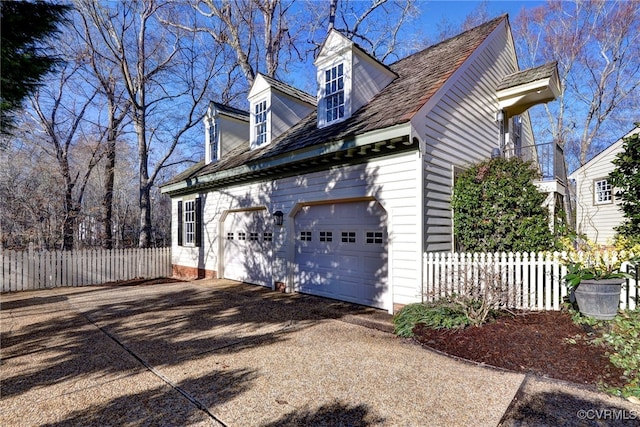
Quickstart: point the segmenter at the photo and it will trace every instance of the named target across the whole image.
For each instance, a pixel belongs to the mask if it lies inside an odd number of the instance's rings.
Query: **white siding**
[[[234,119],[222,116],[218,116],[218,123],[220,135],[220,149],[219,158],[221,159],[234,148],[240,144],[249,141],[250,133],[249,121],[244,122]]]
[[[583,233],[591,240],[600,244],[606,244],[615,234],[614,227],[618,226],[623,220],[623,215],[619,205],[619,201],[605,204],[595,204],[594,181],[607,178],[608,174],[613,170],[614,166],[611,162],[622,149],[622,140],[614,144],[583,167],[572,174],[571,178],[576,180],[576,228],[579,233]]]
[[[453,179],[453,166],[466,167],[473,163],[489,158],[493,148],[499,146],[499,128],[494,117],[499,108],[495,90],[502,77],[517,70],[517,63],[512,41],[506,27],[503,23],[483,43],[427,104],[418,113],[412,121],[414,131],[424,143],[424,202],[425,252],[452,251],[452,212],[450,207]],[[532,144],[528,121],[528,115],[524,114],[523,145]]]
[[[353,60],[353,77],[351,97],[351,112],[353,113],[366,104],[377,94],[393,80],[394,76],[391,72],[385,69],[379,64],[374,63],[370,58],[354,55]]]
[[[283,178],[277,180],[239,185],[209,192],[203,195],[203,222],[204,226],[202,251],[177,246],[177,226],[172,221],[173,263],[189,267],[202,266],[199,262],[203,262],[207,270],[220,271],[223,267],[218,259],[220,223],[225,211],[246,208],[265,207],[270,213],[280,209],[285,215],[284,227],[274,227],[274,281],[282,281],[291,285],[293,257],[293,210],[298,204],[306,203],[355,200],[365,198],[378,200],[388,214],[389,256],[389,284],[393,300],[388,302],[386,308],[392,310],[392,303],[405,304],[421,300],[421,262],[422,256],[420,232],[415,226],[420,223],[418,181],[421,162],[417,152],[413,151],[407,153],[389,156],[358,165],[336,167],[330,170]],[[177,214],[177,197],[173,202],[173,219]]]
[[[287,96],[271,91],[271,140],[275,139],[313,111],[316,107],[302,103]]]

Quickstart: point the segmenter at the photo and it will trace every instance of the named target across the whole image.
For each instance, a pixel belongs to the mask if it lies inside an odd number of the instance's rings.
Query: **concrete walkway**
[[[507,426],[546,425],[637,425],[638,408],[625,401],[570,385],[490,368],[452,359],[390,334],[390,316],[380,311],[305,295],[282,294],[258,287],[218,279],[144,286],[66,288],[9,294],[1,296],[1,369],[0,426],[273,426],[298,425]],[[609,424],[603,414],[589,411],[606,409],[628,419]]]

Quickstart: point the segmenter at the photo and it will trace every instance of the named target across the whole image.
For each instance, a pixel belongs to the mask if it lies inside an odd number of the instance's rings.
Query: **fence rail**
[[[566,274],[566,267],[560,263],[560,253],[547,253],[424,253],[424,279],[423,288],[425,301],[432,301],[455,294],[463,294],[473,286],[483,288],[489,279],[505,288],[506,304],[509,308],[537,310],[559,310],[568,294],[563,278]],[[619,306],[624,309],[635,309],[640,295],[638,272],[634,277],[626,280],[626,286],[623,286]],[[624,263],[621,270],[631,272],[629,263]]]
[[[171,248],[128,249],[114,249],[110,250],[94,249],[67,251],[37,251],[32,249],[25,251],[0,251],[1,268],[0,266],[1,292],[17,291],[72,286],[84,286],[137,278],[171,277]]]

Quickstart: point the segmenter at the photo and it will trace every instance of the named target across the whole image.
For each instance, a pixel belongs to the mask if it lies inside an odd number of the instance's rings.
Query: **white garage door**
[[[223,277],[229,279],[265,286],[271,286],[271,266],[273,239],[272,221],[266,210],[252,210],[253,211],[230,212],[224,220],[224,231],[222,236],[224,240],[223,267]]]
[[[351,202],[331,204],[317,205],[303,207],[295,216],[296,246],[296,282],[298,290],[302,292],[347,301],[374,307],[385,308],[387,289],[387,242],[386,215],[382,207],[376,202]]]

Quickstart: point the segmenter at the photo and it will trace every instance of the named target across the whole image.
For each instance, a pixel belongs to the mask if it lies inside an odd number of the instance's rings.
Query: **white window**
[[[195,200],[190,200],[185,202],[184,207],[184,237],[186,245],[195,245],[195,237],[196,215],[196,207]]]
[[[211,120],[209,128],[209,145],[210,161],[213,162],[217,161],[219,159],[218,156],[218,130],[217,121],[215,118]]]
[[[227,232],[227,240],[234,240],[234,234],[233,232],[229,232],[228,234]]]
[[[271,232],[264,232],[263,235],[263,241],[267,242],[271,242],[273,239],[273,233]]]
[[[258,241],[258,236],[260,235],[256,232],[250,232],[249,236],[249,240],[252,241]]]
[[[246,233],[244,232],[239,232],[237,233],[238,239],[238,240],[245,241],[246,239]]]
[[[255,147],[260,146],[267,142],[267,101],[265,100],[260,102],[256,103],[255,107],[254,116],[254,126],[256,138],[255,141]]]
[[[612,187],[611,183],[606,180],[608,179],[603,179],[599,180],[594,180],[594,188],[595,204],[601,204],[612,203]]]
[[[341,63],[325,71],[325,97],[326,119],[327,123],[338,120],[344,117],[345,113],[344,75],[344,65]]]

